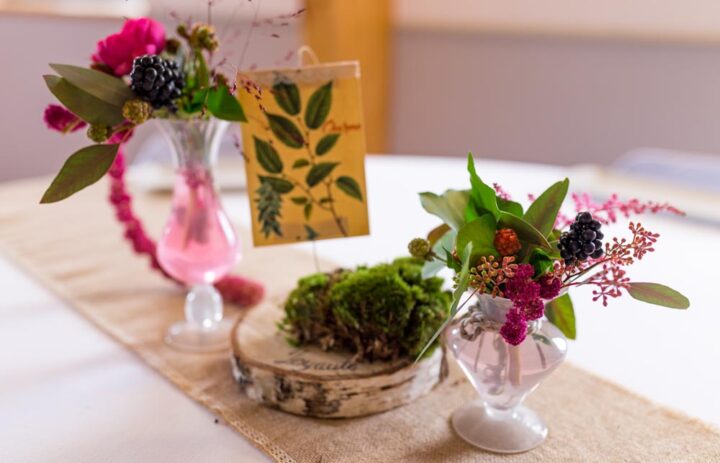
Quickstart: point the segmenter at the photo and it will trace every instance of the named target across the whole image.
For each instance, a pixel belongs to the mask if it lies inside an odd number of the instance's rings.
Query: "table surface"
[[[211,461],[265,462],[269,459],[216,418],[96,328],[0,254],[0,379],[0,462],[74,462],[169,461],[178,462]],[[648,228],[662,233],[656,251],[629,271],[634,280],[670,283],[692,300],[690,311],[680,311],[645,305],[627,297],[611,301],[608,308],[591,301],[590,290],[580,289],[574,293],[579,339],[570,345],[569,361],[659,403],[720,426],[720,401],[716,398],[720,384],[718,334],[720,311],[716,306],[716,262],[720,261],[719,228],[700,222],[660,216],[648,216],[641,219]],[[467,187],[464,159],[399,156],[367,157],[368,194],[370,207],[371,236],[318,242],[318,254],[343,265],[379,262],[405,253],[406,242],[435,226],[438,220],[422,211],[415,193]],[[498,182],[518,198],[540,191],[568,173],[557,167],[479,160],[478,171],[486,181]],[[249,204],[242,192],[225,195],[225,205],[235,223],[247,227],[250,219]],[[590,191],[593,181],[584,179],[587,185],[570,185],[573,190]],[[657,200],[670,200],[660,191],[652,193]],[[309,244],[291,245],[310,250]]]

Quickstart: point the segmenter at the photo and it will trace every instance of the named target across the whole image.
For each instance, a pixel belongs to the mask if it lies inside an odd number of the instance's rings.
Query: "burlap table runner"
[[[478,451],[455,436],[449,424],[449,416],[456,407],[475,398],[474,391],[455,369],[447,382],[430,395],[410,405],[383,414],[351,420],[321,420],[297,417],[262,407],[244,398],[231,378],[228,355],[183,355],[166,347],[161,340],[167,325],[182,317],[183,294],[177,287],[148,271],[146,262],[130,253],[104,199],[104,185],[90,189],[62,204],[38,207],[37,202],[47,181],[9,183],[0,189],[0,245],[7,254],[96,325],[132,351],[189,396],[209,408],[251,442],[279,462],[555,462],[720,462],[720,434],[714,428],[656,405],[621,388],[567,364],[561,367],[527,401],[548,423],[551,430],[547,443],[530,453],[506,456]],[[265,282],[271,298],[281,298],[300,275],[313,270],[312,259],[288,247],[252,249],[247,246],[239,271]],[[150,230],[159,230],[168,212],[168,197],[147,195],[137,199]],[[238,315],[231,308],[229,316]]]

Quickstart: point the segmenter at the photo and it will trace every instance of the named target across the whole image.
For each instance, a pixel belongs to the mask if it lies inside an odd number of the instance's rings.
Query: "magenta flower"
[[[525,339],[527,332],[527,323],[523,314],[515,308],[513,308],[507,313],[505,324],[501,327],[500,332],[501,335],[505,341],[514,346],[519,345]]]
[[[85,127],[86,123],[82,121],[79,117],[74,114],[61,105],[54,104],[50,104],[45,109],[43,118],[48,128],[64,133],[74,132]]]
[[[119,33],[113,34],[98,42],[96,53],[92,55],[92,61],[109,67],[117,77],[130,74],[134,58],[147,54],[160,54],[165,47],[165,33],[163,25],[149,18],[140,18],[138,19],[130,19],[125,22],[122,29]]]
[[[561,279],[556,277],[552,275],[546,275],[537,280],[540,285],[540,297],[547,300],[553,299],[559,295],[562,284]]]

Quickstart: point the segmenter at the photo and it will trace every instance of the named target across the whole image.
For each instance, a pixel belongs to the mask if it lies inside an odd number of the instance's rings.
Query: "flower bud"
[[[106,141],[110,137],[111,133],[111,128],[107,126],[101,125],[92,125],[87,129],[87,134],[88,138],[97,143],[102,143]]]
[[[425,239],[421,238],[415,238],[409,243],[408,248],[409,253],[414,257],[423,259],[427,259],[431,251],[431,247],[429,242]]]
[[[141,124],[148,120],[152,114],[153,108],[148,102],[137,99],[127,101],[123,106],[122,111],[123,117],[134,124],[137,125]]]
[[[176,55],[181,45],[179,41],[176,39],[167,39],[165,45],[165,51],[171,55]]]

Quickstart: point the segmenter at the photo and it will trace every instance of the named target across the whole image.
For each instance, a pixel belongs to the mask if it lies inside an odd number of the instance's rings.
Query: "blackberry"
[[[561,256],[567,265],[573,264],[578,261],[584,261],[589,257],[596,259],[601,257],[604,253],[602,246],[603,233],[600,231],[601,225],[599,221],[595,220],[589,212],[582,212],[577,215],[575,220],[570,226],[570,230],[562,234],[560,238],[559,245]]]
[[[131,89],[137,96],[148,102],[156,109],[167,107],[171,110],[175,110],[174,100],[180,97],[185,84],[183,76],[176,62],[164,59],[157,55],[145,55],[134,59],[133,66],[130,76],[132,80]]]

